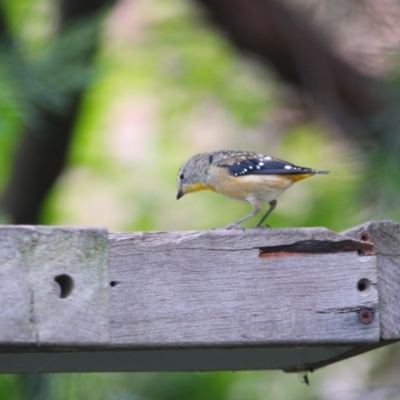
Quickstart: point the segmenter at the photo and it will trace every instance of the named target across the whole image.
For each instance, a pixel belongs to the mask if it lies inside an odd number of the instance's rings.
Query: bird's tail
[[[296,182],[307,178],[315,175],[316,174],[329,174],[330,171],[326,171],[310,170],[310,172],[309,173],[297,174],[293,174],[289,175],[292,182]]]

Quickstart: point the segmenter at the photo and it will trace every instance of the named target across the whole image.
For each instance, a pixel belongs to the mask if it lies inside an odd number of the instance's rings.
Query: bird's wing
[[[227,151],[223,152],[218,152],[212,162],[220,167],[225,167],[231,175],[236,176],[250,175],[283,174],[289,175],[308,174],[328,173],[328,171],[320,171],[310,168],[297,166],[291,163],[268,156],[253,152],[244,152]]]

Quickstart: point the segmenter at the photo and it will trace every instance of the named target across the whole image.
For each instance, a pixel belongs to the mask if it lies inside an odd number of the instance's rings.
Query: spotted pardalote
[[[223,150],[214,152],[197,154],[190,158],[180,167],[177,178],[177,199],[188,193],[204,190],[211,190],[222,194],[233,199],[248,202],[252,207],[252,212],[227,226],[228,229],[236,227],[243,222],[259,213],[263,204],[268,203],[269,209],[255,227],[260,227],[276,206],[278,197],[288,188],[298,181],[317,174],[328,174],[330,171],[320,171],[310,168],[297,166],[288,162],[255,152],[247,151],[232,151]]]

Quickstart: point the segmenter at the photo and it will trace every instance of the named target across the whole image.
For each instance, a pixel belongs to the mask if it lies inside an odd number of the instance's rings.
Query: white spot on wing
[[[292,166],[288,165],[287,165],[283,168],[286,169],[292,169]],[[295,167],[294,169],[296,169]]]

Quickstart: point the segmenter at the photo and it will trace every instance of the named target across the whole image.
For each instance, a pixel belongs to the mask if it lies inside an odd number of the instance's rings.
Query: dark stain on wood
[[[360,241],[349,239],[344,239],[346,240],[336,242],[315,240],[309,240],[301,241],[288,245],[265,247],[259,248],[259,256],[262,258],[278,257],[287,256],[292,256],[301,253],[316,254],[325,253],[356,252],[360,255],[375,255],[373,243],[365,241]]]

